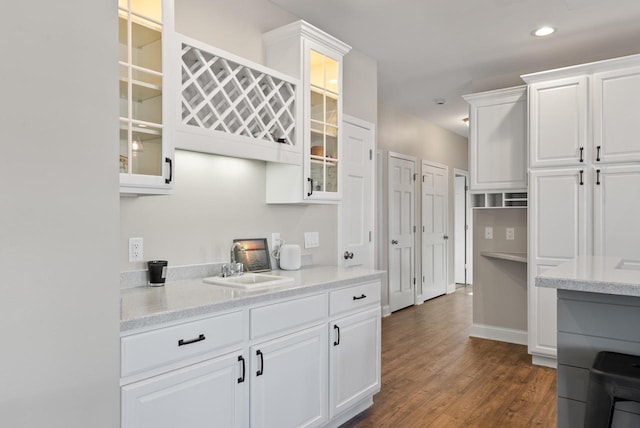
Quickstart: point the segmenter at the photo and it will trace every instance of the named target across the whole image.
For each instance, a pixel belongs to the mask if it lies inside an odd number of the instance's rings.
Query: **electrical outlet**
[[[143,238],[139,237],[135,238],[129,238],[129,262],[134,262],[143,261]]]
[[[319,247],[319,233],[317,232],[305,232],[304,236],[305,240],[305,248],[312,248]]]
[[[485,227],[485,239],[493,239],[493,227]]]
[[[515,232],[514,228],[506,228],[506,239],[509,240],[514,240],[515,238]]]
[[[274,251],[278,250],[282,243],[281,240],[280,233],[278,232],[273,232],[271,238],[271,247],[272,251]]]

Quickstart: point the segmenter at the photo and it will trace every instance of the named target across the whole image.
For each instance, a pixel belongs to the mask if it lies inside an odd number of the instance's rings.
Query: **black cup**
[[[165,260],[154,260],[148,262],[149,280],[149,286],[163,286],[167,275],[167,268],[168,262]]]

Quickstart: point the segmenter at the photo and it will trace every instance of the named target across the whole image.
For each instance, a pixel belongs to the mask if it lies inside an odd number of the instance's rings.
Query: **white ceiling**
[[[355,48],[378,61],[378,86],[380,101],[465,136],[468,131],[462,120],[467,115],[467,106],[460,95],[524,84],[518,76],[528,73],[632,54],[640,53],[640,0],[271,0],[272,2],[351,45]],[[559,30],[547,38],[533,38],[530,31],[542,25],[551,25]],[[446,104],[438,105],[433,101],[437,98],[445,98]]]

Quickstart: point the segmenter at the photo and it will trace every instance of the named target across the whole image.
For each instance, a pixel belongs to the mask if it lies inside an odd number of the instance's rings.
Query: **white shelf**
[[[485,257],[491,258],[511,261],[523,263],[527,263],[527,253],[505,252],[481,252],[480,254]]]

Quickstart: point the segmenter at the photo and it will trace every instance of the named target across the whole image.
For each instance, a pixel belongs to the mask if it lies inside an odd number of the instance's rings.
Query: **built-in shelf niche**
[[[527,208],[527,191],[522,191],[520,192],[491,192],[475,193],[471,194],[472,208]]]

